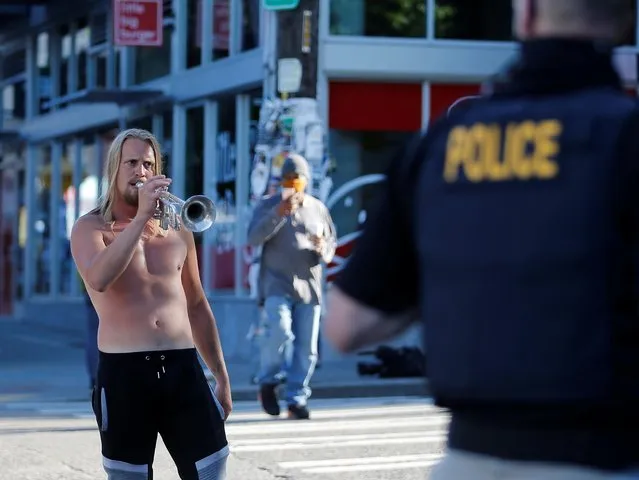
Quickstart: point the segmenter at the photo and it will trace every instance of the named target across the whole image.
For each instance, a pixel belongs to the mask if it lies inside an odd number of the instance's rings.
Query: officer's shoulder
[[[587,108],[601,115],[608,116],[624,117],[629,116],[636,116],[639,112],[639,99],[616,89],[607,88],[605,89],[598,89],[593,91],[585,92],[580,96],[574,98],[577,108]],[[588,97],[584,104],[584,96]]]

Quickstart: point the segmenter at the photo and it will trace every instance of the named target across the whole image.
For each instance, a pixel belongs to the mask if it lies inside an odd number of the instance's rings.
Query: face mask
[[[303,192],[306,186],[306,180],[303,178],[296,178],[298,179],[284,180],[281,183],[281,184],[283,188],[292,188],[298,193]]]

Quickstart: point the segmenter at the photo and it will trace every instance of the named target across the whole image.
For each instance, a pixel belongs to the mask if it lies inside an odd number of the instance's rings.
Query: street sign
[[[114,41],[115,45],[124,46],[130,46],[153,47],[162,46],[163,42],[163,0],[113,0],[114,24]]]
[[[300,0],[263,0],[263,7],[267,10],[288,10],[297,8],[299,6]]]

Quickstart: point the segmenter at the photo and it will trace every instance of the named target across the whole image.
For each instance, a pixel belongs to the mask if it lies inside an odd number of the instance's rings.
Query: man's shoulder
[[[325,204],[318,198],[312,195],[308,194],[306,194],[305,199],[305,201],[308,201],[311,206],[320,210],[327,210],[327,208]]]
[[[85,231],[91,229],[98,229],[103,227],[106,223],[104,218],[102,214],[97,210],[93,210],[79,217],[76,221],[74,225],[74,230],[81,229]]]

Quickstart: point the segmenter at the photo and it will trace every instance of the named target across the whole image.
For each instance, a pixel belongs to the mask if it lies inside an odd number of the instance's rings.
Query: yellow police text
[[[506,125],[477,123],[470,126],[457,126],[449,132],[443,176],[446,182],[452,183],[458,181],[460,172],[471,182],[493,182],[517,180],[523,181],[533,179],[548,180],[557,176],[559,167],[555,159],[560,150],[559,137],[563,128],[560,121],[553,119],[539,121],[525,121]]]

